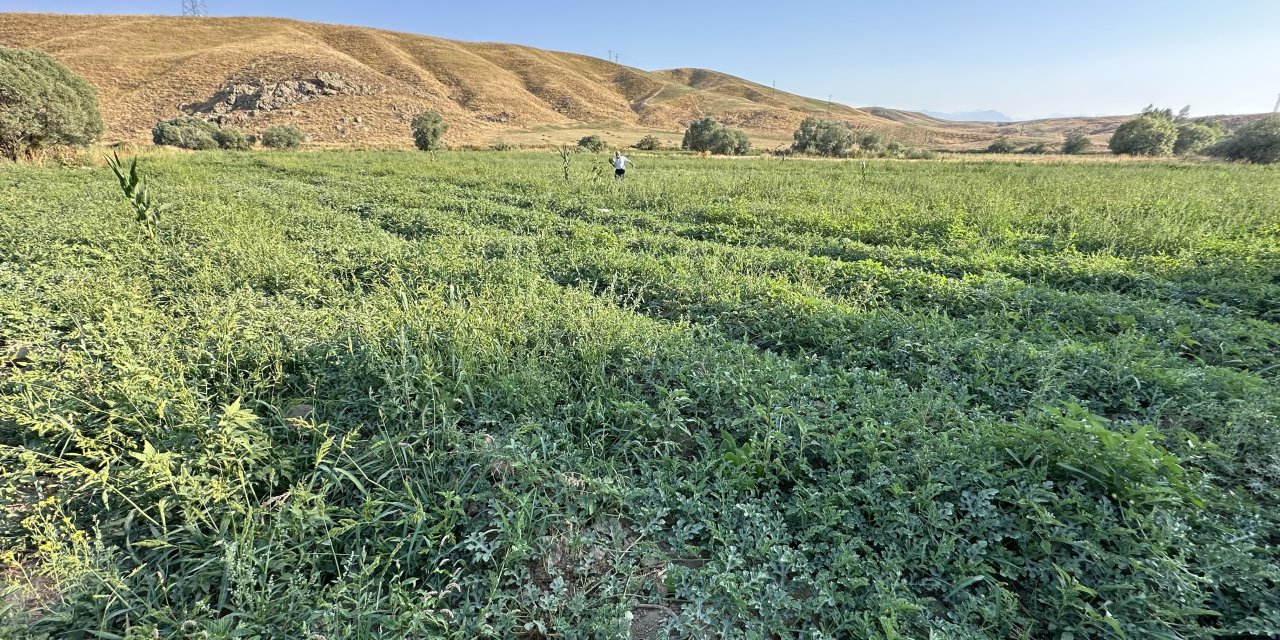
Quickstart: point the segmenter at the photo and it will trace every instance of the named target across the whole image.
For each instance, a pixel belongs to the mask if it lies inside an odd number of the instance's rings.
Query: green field
[[[1264,638],[1280,630],[1280,169],[1175,163],[839,162],[642,157],[633,176],[615,185],[601,157],[576,156],[568,183],[553,153],[210,154],[145,156],[140,164],[162,209],[157,241],[143,232],[106,168],[0,166],[0,544],[7,588],[2,637],[27,638],[686,638]]]

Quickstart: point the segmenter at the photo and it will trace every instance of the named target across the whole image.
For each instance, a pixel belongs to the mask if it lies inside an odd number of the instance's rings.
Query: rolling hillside
[[[305,128],[316,142],[333,145],[407,145],[409,118],[423,109],[438,109],[451,124],[446,143],[483,144],[502,139],[528,144],[570,142],[589,132],[600,132],[623,144],[649,132],[674,143],[689,121],[707,114],[748,130],[759,146],[785,143],[799,121],[811,113],[827,113],[860,127],[880,129],[912,143],[939,146],[971,144],[990,134],[964,125],[915,116],[918,121],[885,117],[876,110],[857,109],[797,96],[714,71],[689,69],[649,72],[582,55],[505,44],[460,42],[412,34],[266,18],[190,18],[151,16],[91,16],[0,13],[0,45],[45,50],[88,79],[100,90],[109,141],[146,141],[154,122],[186,112],[256,130],[285,121]]]

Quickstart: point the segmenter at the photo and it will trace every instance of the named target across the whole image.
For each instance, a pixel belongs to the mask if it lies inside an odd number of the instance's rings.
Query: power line
[[[182,15],[187,16],[200,17],[207,16],[208,12],[205,0],[183,0],[182,5]]]

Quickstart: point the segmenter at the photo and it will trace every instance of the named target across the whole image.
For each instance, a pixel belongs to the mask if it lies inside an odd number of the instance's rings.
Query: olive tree
[[[415,116],[410,124],[416,148],[422,151],[433,151],[441,147],[440,139],[448,129],[448,125],[438,111],[426,111]]]
[[[55,146],[85,146],[97,140],[104,130],[96,90],[85,80],[46,54],[34,51],[0,47],[0,154],[13,160],[34,155],[44,148]]]

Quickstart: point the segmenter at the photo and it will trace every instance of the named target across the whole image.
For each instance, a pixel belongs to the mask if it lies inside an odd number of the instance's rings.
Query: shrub
[[[1113,134],[1108,144],[1110,150],[1116,154],[1159,156],[1172,154],[1179,131],[1166,110],[1152,110],[1148,108],[1142,115],[1119,126]]]
[[[1241,127],[1232,135],[1205,150],[1207,154],[1234,160],[1241,160],[1261,164],[1268,164],[1280,162],[1280,115],[1273,114]]]
[[[152,139],[155,144],[195,150],[204,150],[220,148],[219,142],[215,137],[219,131],[218,126],[214,123],[190,116],[182,116],[170,120],[158,122],[152,129]]]
[[[13,160],[32,155],[44,148],[58,146],[85,146],[97,140],[103,131],[97,93],[88,82],[46,54],[33,51],[0,47],[0,153]]]
[[[896,157],[900,155],[905,151],[905,147],[900,143],[896,141],[891,141],[886,144],[882,153],[888,157]]]
[[[1051,153],[1051,150],[1045,142],[1037,142],[1023,148],[1020,152],[1024,154],[1041,155]]]
[[[856,144],[855,134],[846,123],[823,120],[813,117],[809,117],[804,119],[793,135],[794,142],[791,148],[798,152],[837,157],[846,155]]]
[[[857,144],[860,149],[872,152],[878,151],[883,147],[884,139],[880,133],[876,132],[864,132],[857,137]]]
[[[658,138],[652,135],[647,135],[633,145],[633,148],[640,150],[656,150],[660,148],[661,144]]]
[[[1092,142],[1084,133],[1070,133],[1065,138],[1061,148],[1061,154],[1073,155],[1080,154],[1093,145]]]
[[[580,148],[590,152],[597,153],[602,152],[607,150],[609,146],[607,142],[597,135],[591,135],[581,138],[576,145]]]
[[[213,135],[213,138],[219,147],[224,150],[245,151],[250,149],[252,144],[247,135],[241,129],[230,127],[224,127],[216,130]]]
[[[431,151],[441,148],[440,139],[448,129],[448,125],[438,111],[426,111],[415,116],[410,124],[416,148],[422,151]]]
[[[937,157],[937,153],[931,150],[916,148],[908,148],[904,156],[907,159],[917,160],[930,159],[934,159]]]
[[[1176,138],[1173,149],[1174,154],[1182,155],[1199,153],[1212,144],[1222,135],[1221,126],[1214,121],[1199,121],[1195,122],[1185,122],[1178,125]]]
[[[1000,136],[986,148],[986,153],[1012,153],[1015,148],[1013,143],[1005,136]]]
[[[726,155],[744,155],[750,152],[752,144],[747,136],[743,131],[726,127],[724,127],[714,133],[710,151],[715,154]]]
[[[491,144],[489,148],[493,151],[498,151],[502,152],[514,150],[516,146],[504,140],[500,139]]]
[[[261,143],[268,148],[283,150],[295,149],[301,146],[306,139],[305,133],[298,128],[290,125],[277,125],[267,129],[261,136]]]

